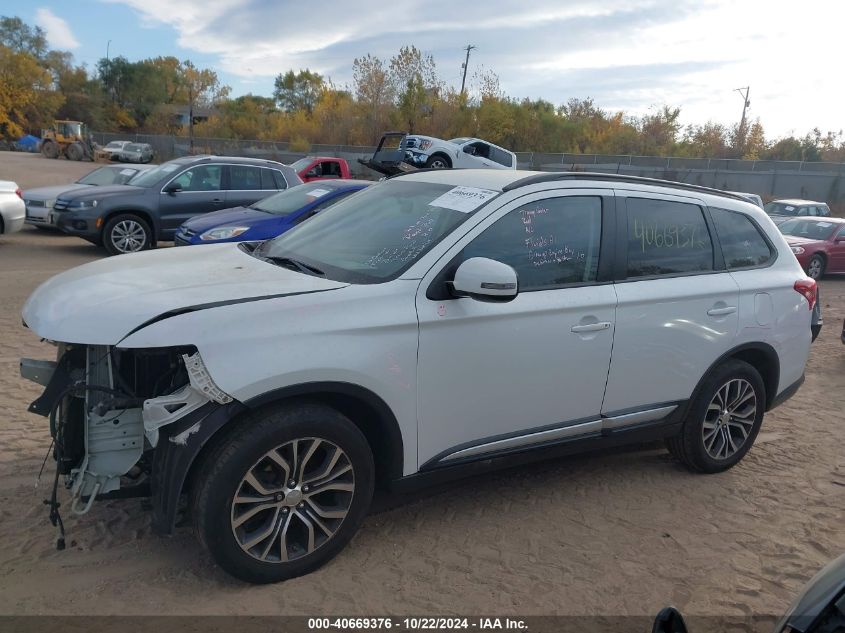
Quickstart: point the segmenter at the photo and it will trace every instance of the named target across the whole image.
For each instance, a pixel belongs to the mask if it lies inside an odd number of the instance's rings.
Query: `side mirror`
[[[306,178],[314,178],[318,176],[316,169],[310,169],[305,175]]]
[[[510,301],[518,295],[518,279],[516,271],[509,265],[491,259],[478,257],[469,259],[460,264],[456,271],[452,285],[453,293],[457,296],[467,296],[477,300],[486,301]]]
[[[176,182],[171,182],[164,188],[164,192],[170,194],[176,193],[182,191],[182,187]]]
[[[470,155],[476,155],[476,148],[471,146],[465,146],[463,150],[465,154],[466,153]]]

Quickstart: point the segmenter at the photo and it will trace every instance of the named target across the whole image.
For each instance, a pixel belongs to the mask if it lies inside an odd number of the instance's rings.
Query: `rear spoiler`
[[[371,169],[388,177],[404,173],[415,172],[417,168],[405,162],[406,148],[405,139],[408,133],[402,132],[385,132],[382,137],[372,158],[366,159],[358,159],[359,163]]]

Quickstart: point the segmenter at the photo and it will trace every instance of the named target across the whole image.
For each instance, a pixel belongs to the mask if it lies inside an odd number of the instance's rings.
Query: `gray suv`
[[[173,160],[133,177],[127,184],[71,191],[59,196],[53,208],[56,225],[63,231],[102,246],[112,255],[139,251],[156,246],[158,241],[170,241],[181,224],[193,216],[225,208],[249,205],[277,192],[302,182],[294,170],[288,166],[274,161],[231,157],[207,156],[193,156]]]

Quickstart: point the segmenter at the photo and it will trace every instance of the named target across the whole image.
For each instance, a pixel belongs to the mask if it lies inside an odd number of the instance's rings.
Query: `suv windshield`
[[[834,223],[820,220],[794,219],[782,223],[778,227],[782,234],[816,240],[825,240],[829,238],[839,225]]]
[[[131,143],[126,145],[124,148],[127,151],[131,151],[138,152],[143,150],[144,148],[144,144]]]
[[[259,257],[273,257],[294,259],[325,272],[328,278],[354,283],[378,283],[394,278],[403,272],[470,216],[474,210],[468,213],[447,208],[451,203],[444,194],[456,188],[450,185],[405,181],[398,179],[377,184],[339,202],[293,230],[265,243],[254,253]]]
[[[790,216],[794,216],[798,215],[800,207],[796,205],[779,202],[769,202],[764,207],[765,212],[770,215]]]
[[[168,175],[172,175],[177,170],[184,165],[180,163],[174,162],[169,162],[149,170],[140,172],[128,182],[125,184],[142,187],[149,187],[155,184],[160,180]]]
[[[335,191],[335,187],[324,183],[310,183],[293,187],[280,193],[272,195],[254,204],[250,208],[280,216],[285,216],[293,213]]]

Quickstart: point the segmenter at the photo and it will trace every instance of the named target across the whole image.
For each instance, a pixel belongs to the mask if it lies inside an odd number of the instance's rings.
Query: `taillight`
[[[22,191],[20,187],[18,187],[15,192],[18,197],[22,199]]]
[[[817,284],[815,280],[810,278],[805,278],[795,282],[793,289],[803,296],[808,302],[810,311],[812,311],[817,300],[818,293],[817,290]]]

